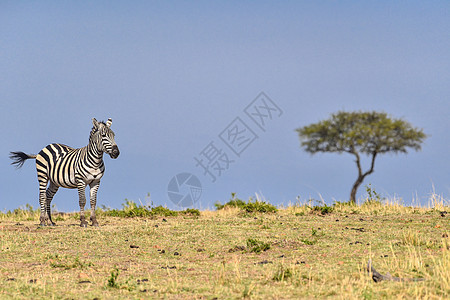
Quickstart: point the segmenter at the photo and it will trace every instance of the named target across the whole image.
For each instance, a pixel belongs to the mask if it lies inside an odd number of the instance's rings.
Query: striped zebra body
[[[38,174],[38,178],[48,178],[50,182],[52,182],[59,187],[68,188],[78,188],[78,177],[84,180],[86,184],[90,184],[95,179],[99,179],[103,176],[105,168],[102,158],[93,158],[88,155],[87,147],[75,149],[63,144],[50,144],[40,151],[36,158],[36,167]]]
[[[96,200],[98,188],[105,169],[103,161],[103,153],[108,153],[113,159],[117,158],[120,153],[114,139],[114,133],[110,128],[112,122],[111,118],[105,123],[97,121],[93,118],[93,127],[90,134],[89,143],[86,147],[75,149],[63,144],[51,144],[42,149],[36,156],[26,154],[22,152],[12,152],[10,157],[14,160],[13,164],[17,164],[20,168],[26,159],[35,158],[36,162],[37,175],[39,183],[39,201],[41,210],[40,223],[44,226],[49,221],[51,226],[55,224],[51,218],[51,202],[55,194],[60,187],[67,188],[78,188],[79,198],[81,227],[86,227],[87,223],[85,219],[84,208],[86,201],[85,190],[88,185],[90,188],[91,221],[93,226],[98,226],[95,214]]]

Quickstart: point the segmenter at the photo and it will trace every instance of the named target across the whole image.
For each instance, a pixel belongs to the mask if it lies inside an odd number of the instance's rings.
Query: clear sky
[[[302,151],[295,129],[326,118],[340,110],[378,110],[408,121],[430,135],[423,145],[422,151],[396,155],[385,154],[377,158],[374,174],[366,178],[358,193],[358,199],[365,195],[364,185],[369,184],[382,196],[426,204],[434,186],[435,192],[449,199],[450,191],[449,153],[450,139],[450,2],[445,1],[284,1],[0,1],[0,210],[13,209],[28,203],[38,208],[38,187],[34,161],[27,161],[20,171],[10,166],[9,151],[22,151],[35,154],[53,141],[80,148],[87,144],[93,116],[99,120],[113,119],[112,125],[121,154],[116,161],[105,155],[106,172],[99,189],[98,204],[118,208],[127,199],[146,204],[150,199],[154,204],[177,208],[169,199],[168,190],[172,178],[179,173],[190,173],[201,183],[201,195],[193,207],[211,209],[216,201],[227,202],[233,191],[244,200],[258,192],[275,205],[295,203],[296,199],[323,198],[329,205],[335,200],[347,200],[357,172],[353,157],[348,154],[320,154],[312,156]],[[77,191],[60,189],[52,202],[61,211],[78,211]],[[247,113],[262,99],[256,97],[265,92],[267,107],[279,107],[273,110],[261,108],[266,114],[264,127],[260,127]],[[224,169],[213,178],[196,161],[214,153]],[[234,137],[229,133],[245,130],[245,135],[234,136],[235,152],[224,142]],[[189,190],[183,185],[178,193],[187,194]]]

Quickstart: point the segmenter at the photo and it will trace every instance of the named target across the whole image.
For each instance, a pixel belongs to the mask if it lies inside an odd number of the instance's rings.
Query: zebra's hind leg
[[[55,194],[58,190],[59,187],[54,184],[55,183],[50,182],[50,184],[46,191],[46,210],[48,217],[49,221],[50,221],[49,225],[53,226],[57,225],[52,221],[51,214],[51,202]]]
[[[47,210],[47,201],[46,190],[48,182],[48,181],[47,177],[39,176],[39,172],[38,174],[39,186],[39,192],[40,214],[40,226],[46,226],[47,224],[48,219]]]

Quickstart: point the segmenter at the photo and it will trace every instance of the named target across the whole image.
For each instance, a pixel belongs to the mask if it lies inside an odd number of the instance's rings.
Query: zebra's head
[[[106,123],[102,122],[98,122],[94,117],[93,120],[93,127],[91,133],[91,139],[97,144],[97,148],[101,151],[109,154],[111,158],[115,159],[119,156],[120,152],[118,147],[114,139],[115,134],[110,128],[112,121],[110,117]]]

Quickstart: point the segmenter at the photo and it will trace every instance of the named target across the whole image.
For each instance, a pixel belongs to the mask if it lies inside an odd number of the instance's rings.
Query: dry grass
[[[234,208],[217,211],[203,211],[199,217],[191,216],[137,218],[98,217],[101,227],[83,229],[78,226],[79,222],[73,215],[63,214],[56,218],[58,227],[38,227],[38,214],[32,210],[26,209],[16,214],[0,214],[0,299],[7,299],[144,299],[153,298],[176,299],[237,299],[241,298],[258,299],[319,298],[356,299],[404,298],[419,299],[446,299],[450,292],[449,213],[449,206],[442,197],[433,196],[432,204],[425,208],[404,206],[393,201],[383,203],[375,202],[353,206],[342,204],[326,211],[303,205],[291,206],[280,210],[276,213],[250,214]],[[365,265],[370,257],[379,272],[407,278],[417,277],[426,278],[425,282],[373,282],[365,270]],[[248,239],[271,245],[269,249],[254,252],[249,248]]]

